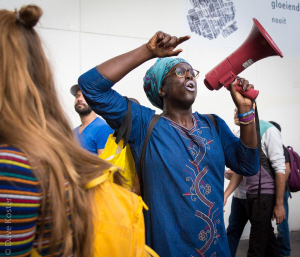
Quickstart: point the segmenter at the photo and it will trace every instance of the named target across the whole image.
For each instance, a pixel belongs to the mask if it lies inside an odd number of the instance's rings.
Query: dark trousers
[[[271,194],[261,194],[260,213],[258,215],[259,206],[257,198],[257,195],[247,194],[247,207],[248,217],[250,221],[251,225],[248,254],[246,255],[249,257],[279,257],[281,256],[272,225],[271,220],[275,203],[275,195]]]
[[[232,201],[231,208],[231,212],[229,218],[229,224],[226,231],[227,235],[228,241],[231,257],[235,257],[239,242],[245,226],[248,220],[247,213],[247,200],[245,199],[240,199],[233,196]]]

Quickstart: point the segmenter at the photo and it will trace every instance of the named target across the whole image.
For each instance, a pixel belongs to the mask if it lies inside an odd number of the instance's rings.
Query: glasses
[[[171,75],[172,71],[176,70],[175,71],[175,74],[179,77],[185,77],[186,75],[187,70],[191,75],[191,76],[196,79],[200,76],[199,75],[200,72],[194,69],[186,69],[181,67],[177,67],[177,68],[170,70],[170,71],[166,76],[165,78]]]

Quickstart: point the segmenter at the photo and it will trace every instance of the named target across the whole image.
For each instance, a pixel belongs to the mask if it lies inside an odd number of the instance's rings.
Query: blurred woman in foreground
[[[58,100],[53,80],[53,76],[41,45],[40,39],[34,29],[42,14],[42,10],[38,6],[28,5],[15,12],[0,9],[0,149],[0,213],[1,217],[0,238],[0,253],[13,256],[30,256],[32,247],[37,248],[40,255],[47,256],[91,256],[93,237],[92,209],[90,203],[93,195],[92,191],[84,190],[84,185],[92,179],[102,174],[104,170],[110,168],[111,165],[90,154],[79,146],[74,138],[72,130],[65,116]],[[115,181],[121,183],[121,176],[116,172]]]

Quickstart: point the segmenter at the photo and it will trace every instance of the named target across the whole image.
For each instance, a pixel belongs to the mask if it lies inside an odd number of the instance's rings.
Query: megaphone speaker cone
[[[248,36],[241,46],[237,49],[225,59],[205,75],[204,83],[209,90],[219,90],[223,85],[229,90],[229,85],[234,81],[237,75],[250,66],[256,62],[264,58],[272,56],[278,56],[283,57],[282,53],[271,37],[263,27],[257,20],[258,19],[253,18],[254,23],[250,32]],[[251,89],[248,91],[239,92],[249,99],[254,100],[258,95],[258,90]]]

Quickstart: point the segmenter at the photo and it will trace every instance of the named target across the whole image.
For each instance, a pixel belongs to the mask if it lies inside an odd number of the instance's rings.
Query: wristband
[[[245,122],[249,121],[255,117],[255,114],[252,115],[247,118],[239,118],[240,123],[241,122]]]
[[[239,118],[241,118],[253,113],[254,113],[255,109],[254,108],[250,111],[242,114],[237,114]]]
[[[252,120],[245,122],[240,122],[240,124],[245,125],[247,125],[253,122],[254,120],[253,118]]]

